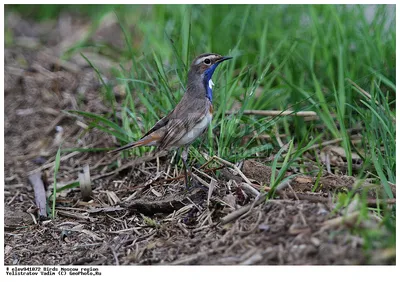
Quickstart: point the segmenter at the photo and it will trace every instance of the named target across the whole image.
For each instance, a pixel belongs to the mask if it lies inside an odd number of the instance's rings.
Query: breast
[[[205,117],[191,130],[186,134],[178,141],[177,145],[181,146],[186,145],[191,143],[203,133],[208,127],[211,122],[212,118],[212,109],[210,109],[207,113]]]

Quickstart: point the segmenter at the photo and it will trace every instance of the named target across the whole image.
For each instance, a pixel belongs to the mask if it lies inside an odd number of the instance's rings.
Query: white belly
[[[181,145],[180,146],[192,143],[197,137],[202,134],[209,125],[212,119],[212,115],[213,114],[209,113],[203,118],[203,120],[199,123],[190,131],[185,135],[178,141],[177,145]]]

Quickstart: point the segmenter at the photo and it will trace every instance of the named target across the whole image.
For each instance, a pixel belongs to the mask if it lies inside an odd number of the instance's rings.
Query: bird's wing
[[[177,142],[188,132],[192,130],[196,125],[204,119],[209,112],[211,104],[208,99],[199,99],[195,98],[191,99],[182,99],[180,103],[176,107],[171,115],[169,120],[166,125],[166,129],[164,137],[161,141],[159,147],[160,150],[173,146]]]
[[[166,115],[166,116],[161,119],[145,134],[140,138],[142,139],[147,136],[159,129],[167,125],[170,119],[170,117],[173,112],[172,110],[171,112]]]

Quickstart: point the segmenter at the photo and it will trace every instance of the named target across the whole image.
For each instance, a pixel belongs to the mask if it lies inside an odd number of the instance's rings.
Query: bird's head
[[[218,65],[222,62],[226,60],[232,59],[232,57],[222,56],[218,54],[211,53],[207,53],[201,55],[194,59],[191,65],[190,71],[191,71],[199,75],[208,74],[204,76],[209,76],[210,79],[215,70]]]
[[[193,60],[189,73],[189,80],[188,82],[201,80],[204,85],[206,90],[207,96],[212,101],[212,91],[211,91],[213,84],[211,79],[214,72],[218,65],[222,62],[226,60],[232,59],[232,57],[222,56],[218,54],[212,53],[207,53],[199,56]]]

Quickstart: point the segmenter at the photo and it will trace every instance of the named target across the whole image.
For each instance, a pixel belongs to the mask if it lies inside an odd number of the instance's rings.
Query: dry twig
[[[251,115],[270,116],[287,116],[291,115],[305,117],[318,117],[317,113],[313,111],[299,111],[297,112],[293,111],[289,111],[269,110],[244,110],[243,113],[245,115]],[[236,114],[236,112],[231,111],[227,111],[226,113],[227,115],[232,114]]]

